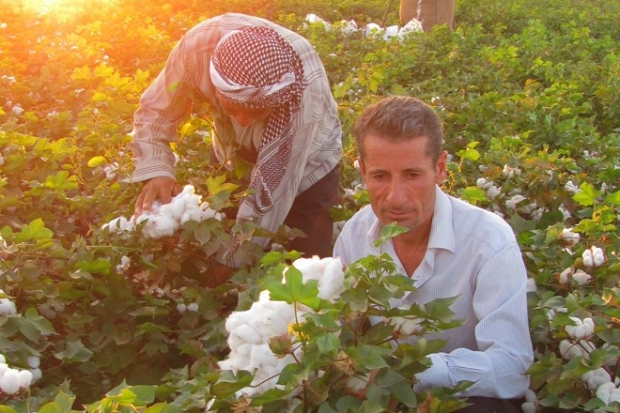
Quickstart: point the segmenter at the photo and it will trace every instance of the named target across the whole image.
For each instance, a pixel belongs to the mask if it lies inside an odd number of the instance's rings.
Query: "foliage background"
[[[265,269],[259,266],[237,274],[235,284],[208,291],[200,286],[211,267],[203,253],[229,240],[229,232],[244,230],[210,222],[184,228],[176,239],[158,242],[134,236],[112,236],[99,228],[111,218],[130,215],[138,187],[121,180],[132,168],[128,134],[140,94],[156,76],[177,39],[198,21],[231,10],[265,17],[298,31],[312,42],[323,59],[337,99],[344,128],[345,157],[342,166],[342,205],[336,216],[344,220],[365,202],[363,193],[352,196],[349,191],[359,184],[349,130],[361,108],[387,94],[413,94],[434,105],[446,123],[446,149],[453,155],[446,191],[504,215],[519,238],[530,277],[538,289],[529,293],[531,329],[536,351],[531,388],[538,395],[538,411],[619,411],[618,405],[605,407],[580,377],[587,371],[602,366],[618,378],[619,311],[618,248],[620,113],[620,31],[616,30],[620,7],[618,1],[536,0],[460,0],[457,5],[456,30],[414,34],[401,40],[324,30],[322,24],[304,25],[305,14],[314,13],[331,23],[354,19],[361,28],[367,23],[398,24],[397,2],[371,1],[211,1],[206,8],[203,1],[58,1],[43,8],[44,1],[0,1],[0,229],[6,244],[0,252],[0,288],[17,303],[18,315],[0,317],[0,350],[12,364],[26,369],[28,356],[40,356],[43,377],[25,394],[0,400],[19,411],[32,411],[55,399],[79,409],[103,399],[109,391],[122,383],[157,386],[157,399],[195,408],[209,387],[200,382],[226,351],[222,319],[232,308],[247,308],[256,295]],[[240,194],[212,180],[216,172],[202,165],[209,139],[200,131],[208,127],[210,119],[196,116],[184,123],[176,150],[180,157],[178,178],[223,207]],[[594,356],[565,360],[558,349],[571,316],[595,318]],[[606,263],[590,271],[594,279],[586,285],[559,282],[559,274],[566,268],[584,269],[581,253],[592,245],[605,249]],[[528,199],[521,206],[535,202],[537,211],[508,208],[506,201],[517,193]],[[571,227],[582,236],[578,244],[568,248],[559,233]],[[475,184],[479,178],[493,180],[500,193],[493,196]],[[198,303],[198,311],[177,311],[177,306]],[[520,175],[504,175],[505,164],[520,169]],[[119,268],[123,255],[131,258],[130,268]],[[569,181],[582,190],[577,195],[565,187]],[[549,317],[550,308],[560,316]]]

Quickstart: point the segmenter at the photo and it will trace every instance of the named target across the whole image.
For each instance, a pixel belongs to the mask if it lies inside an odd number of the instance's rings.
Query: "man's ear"
[[[363,175],[365,174],[365,167],[362,159],[361,156],[358,156],[357,159],[359,166],[360,173]]]

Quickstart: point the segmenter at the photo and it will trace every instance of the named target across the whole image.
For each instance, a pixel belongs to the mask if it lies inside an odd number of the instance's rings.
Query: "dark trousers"
[[[513,399],[509,400],[481,397],[470,397],[465,400],[471,405],[457,411],[456,413],[522,413],[521,404],[525,401],[522,399]]]
[[[303,256],[309,258],[317,254],[320,258],[332,256],[333,219],[328,211],[339,203],[339,168],[337,167],[330,172],[305,191],[297,196],[284,222],[287,226],[301,230],[307,236],[293,239],[286,248],[290,250],[295,250],[303,253]]]

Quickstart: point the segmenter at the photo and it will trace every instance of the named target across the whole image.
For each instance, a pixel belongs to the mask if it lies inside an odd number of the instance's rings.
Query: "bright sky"
[[[88,5],[88,3],[92,3],[92,0],[23,0],[24,4],[27,8],[36,10],[38,12],[42,13],[46,13],[54,10],[69,9],[73,7],[82,6]],[[107,2],[109,3],[117,1],[115,0],[99,0],[99,2]]]

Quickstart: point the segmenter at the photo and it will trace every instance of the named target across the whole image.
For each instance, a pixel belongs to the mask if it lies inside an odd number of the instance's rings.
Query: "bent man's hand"
[[[154,201],[158,201],[162,204],[170,203],[173,197],[181,193],[181,188],[174,179],[167,177],[156,177],[147,181],[137,198],[135,205],[134,212],[135,216],[141,215],[143,211],[147,211],[151,210]]]

